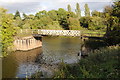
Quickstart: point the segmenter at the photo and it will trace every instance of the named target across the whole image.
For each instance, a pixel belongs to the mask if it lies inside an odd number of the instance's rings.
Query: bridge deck
[[[83,36],[94,37],[103,37],[104,34],[97,31],[93,31],[96,33],[87,32],[87,33],[82,30],[51,30],[37,29],[21,29],[20,32],[17,32],[21,34],[21,33],[24,34],[32,34],[34,36],[40,36],[44,35],[57,36],[80,36],[85,37]]]
[[[59,36],[81,36],[81,31],[79,30],[43,30],[37,29],[39,30],[32,30],[32,34],[46,35]]]

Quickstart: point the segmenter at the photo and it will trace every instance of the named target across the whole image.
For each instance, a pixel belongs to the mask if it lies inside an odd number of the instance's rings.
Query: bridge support
[[[36,37],[31,36],[27,37],[24,37],[20,39],[15,39],[14,44],[15,51],[16,50],[20,50],[24,51],[33,49],[39,47],[43,46],[42,45],[42,41],[41,37]]]

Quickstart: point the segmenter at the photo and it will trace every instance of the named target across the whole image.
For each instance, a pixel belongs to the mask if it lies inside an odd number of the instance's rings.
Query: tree
[[[106,25],[104,23],[104,19],[100,18],[102,17],[94,16],[95,17],[87,16],[89,17],[84,16],[86,17],[81,17],[80,22],[81,26],[90,30],[105,30],[106,29]]]
[[[98,17],[102,17],[103,14],[101,14],[103,13],[95,10],[93,11],[91,12],[93,13],[91,13],[94,18],[94,16]]]
[[[75,10],[78,18],[82,17],[81,16],[81,12],[80,8],[79,3],[76,3],[76,10]]]
[[[48,11],[48,13],[47,13],[50,18],[55,21],[59,20],[58,19],[57,12],[56,10],[50,10],[52,11]]]
[[[20,17],[16,17],[16,18],[13,23],[14,26],[17,27],[22,28],[23,21],[22,20]]]
[[[20,15],[19,11],[17,10],[14,16],[14,19],[18,18],[17,17],[21,18]]]
[[[110,16],[112,14],[112,10],[113,10],[111,6],[105,6],[104,11],[104,13],[108,13]]]
[[[116,2],[114,2],[112,15],[118,17],[120,20],[120,1],[119,0]]]
[[[59,24],[65,29],[68,29],[67,16],[67,11],[62,8],[59,8],[57,12]]]
[[[106,27],[106,25],[104,23],[104,19],[100,17],[96,16],[89,18],[92,20],[90,20],[88,29],[93,30],[101,30],[105,31]]]
[[[68,12],[72,12],[71,9],[70,3],[67,7],[68,11]]]
[[[59,30],[63,30],[62,25],[61,27],[58,21],[52,21],[52,24],[48,24],[47,27],[48,29]]]
[[[68,12],[67,14],[67,18],[71,17],[76,18],[78,18],[76,14],[73,12]]]
[[[24,12],[23,14],[23,18],[26,19],[27,17],[27,16]]]
[[[88,5],[89,4],[85,4],[84,8],[85,6],[85,16],[90,16],[90,11]]]
[[[46,16],[47,15],[47,11],[43,10],[44,11],[40,11],[37,13],[35,15],[36,18],[39,19],[42,17]]]
[[[82,27],[87,28],[89,28],[89,24],[91,21],[91,17],[81,17],[80,19],[80,23]]]
[[[70,17],[68,20],[69,26],[69,30],[80,30],[81,29],[80,25],[79,20],[78,18],[74,18]]]
[[[0,8],[0,17],[1,15],[0,20],[0,32],[1,34],[0,35],[3,35],[1,36],[0,37],[0,45],[2,48],[2,54],[3,56],[7,55],[9,50],[8,49],[8,48],[12,47],[13,39],[14,41],[13,36],[15,35],[17,27],[15,27],[13,23],[14,22],[13,18],[15,17],[11,14],[7,14],[6,12],[7,10],[3,8]]]
[[[120,43],[120,15],[119,14],[120,14],[120,1],[116,1],[116,2],[115,1],[113,7],[112,7],[112,10],[107,10],[107,11],[110,11],[108,12],[110,16],[107,17],[106,19],[107,20],[107,30],[106,31],[105,37],[107,38],[105,39],[109,45],[110,44],[110,45],[119,44]],[[106,12],[105,12],[106,13]],[[110,13],[109,12],[110,12]]]

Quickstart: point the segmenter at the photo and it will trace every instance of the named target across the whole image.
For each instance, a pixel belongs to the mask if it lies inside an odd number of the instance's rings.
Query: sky
[[[67,5],[70,4],[73,12],[74,10],[75,12],[76,4],[77,3],[81,4],[80,5],[81,10],[82,12],[82,16],[84,16],[84,4],[87,3],[90,9],[90,11],[91,11],[95,10],[100,11],[102,12],[105,6],[114,4],[112,2],[112,0],[0,0],[0,7],[4,7],[2,8],[8,9],[8,13],[13,13],[13,15],[16,11],[17,9],[21,14],[23,13],[30,14],[34,14],[42,10],[47,10],[45,11],[54,10],[52,9],[57,10],[60,8],[65,8],[63,9],[67,10]]]

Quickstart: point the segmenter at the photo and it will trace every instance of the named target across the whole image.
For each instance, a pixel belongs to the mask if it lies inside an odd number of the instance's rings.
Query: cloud
[[[84,8],[84,4],[86,3],[88,4],[90,9],[92,10],[90,11],[95,10],[102,11],[105,6],[107,5],[111,5],[112,3],[112,1],[110,0],[0,0],[0,6],[1,6],[9,10],[9,13],[15,13],[17,9],[18,10],[22,13],[23,12],[24,12],[28,14],[34,14],[39,11],[44,10],[48,10],[46,11],[54,9],[57,10],[59,8],[63,8],[67,10],[67,5],[70,4],[72,8],[73,11],[75,11],[77,1],[79,3],[83,14]]]
[[[7,2],[11,3],[20,2],[40,2],[45,1],[50,2],[48,1],[53,2],[51,1],[56,2],[110,2],[114,0],[0,0],[0,2]]]

